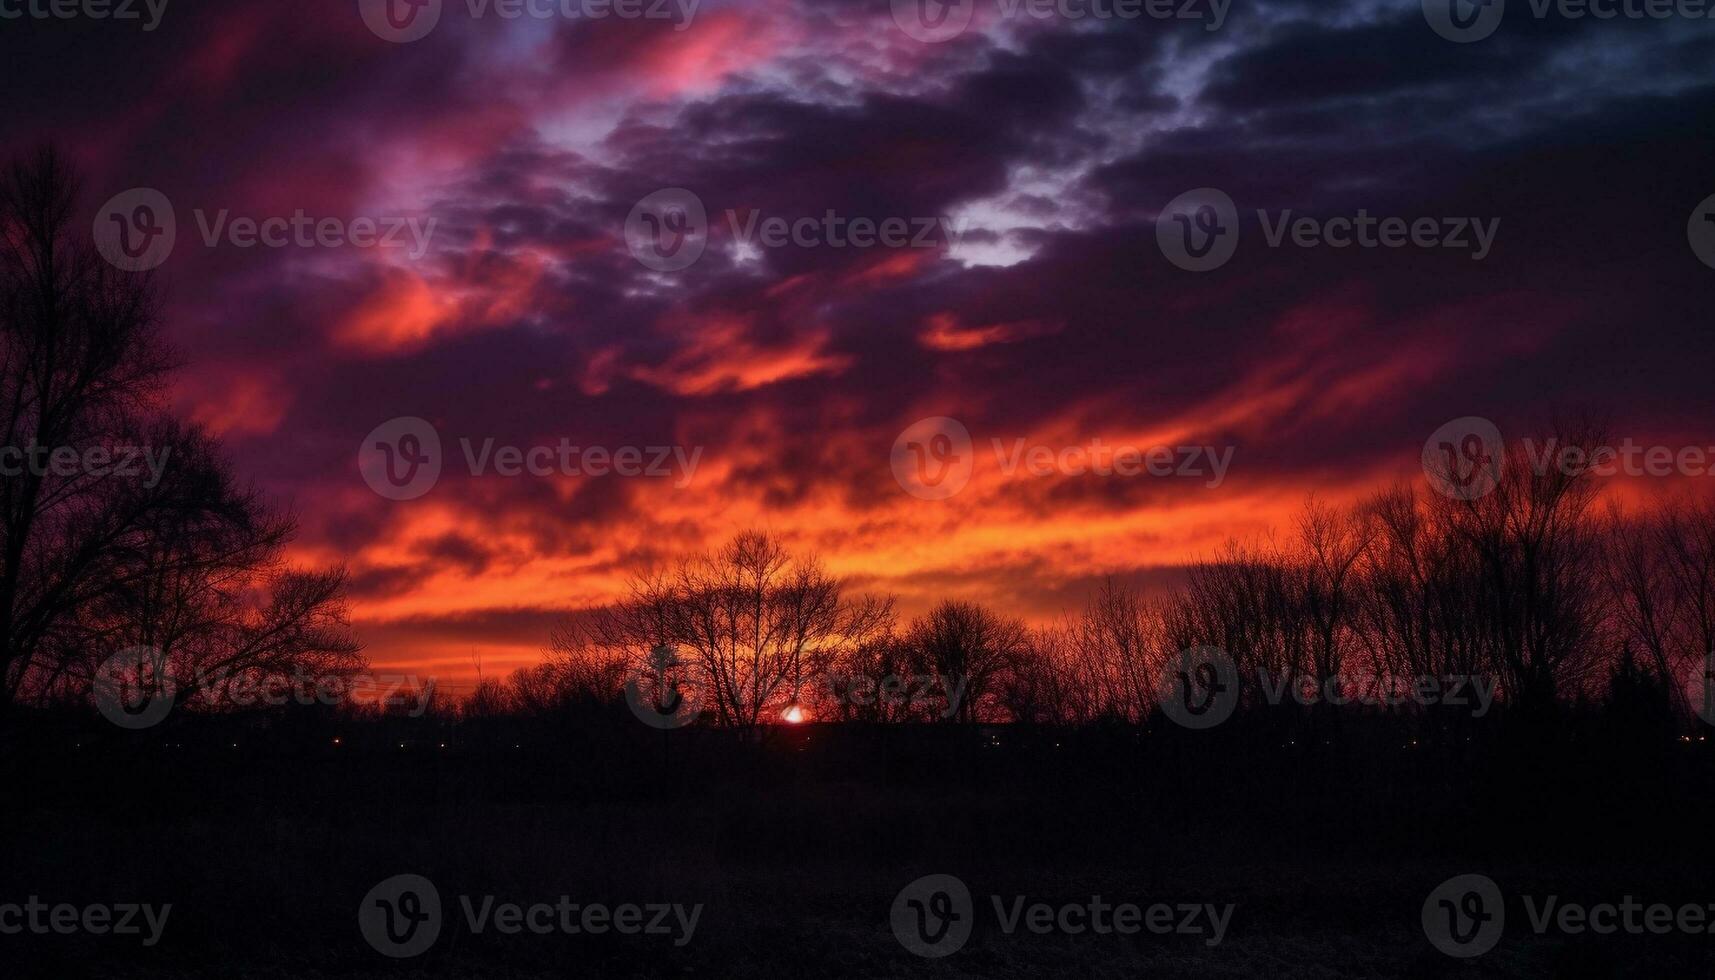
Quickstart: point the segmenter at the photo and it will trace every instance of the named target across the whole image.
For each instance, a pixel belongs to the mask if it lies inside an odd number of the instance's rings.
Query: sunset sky
[[[1417,0],[1233,0],[1224,22],[1010,17],[985,2],[958,38],[926,44],[903,31],[887,2],[700,2],[690,20],[507,18],[448,0],[427,37],[396,44],[367,27],[356,0],[171,0],[153,31],[121,21],[0,20],[1,141],[10,153],[52,138],[83,167],[87,210],[130,188],[157,188],[174,206],[177,243],[160,269],[167,333],[184,357],[173,403],[221,435],[239,470],[300,515],[296,561],[349,565],[354,625],[376,670],[412,670],[458,683],[536,661],[556,619],[614,597],[631,571],[764,527],[866,590],[896,593],[906,614],[951,595],[1040,621],[1073,607],[1107,574],[1160,583],[1225,540],[1285,525],[1309,493],[1344,502],[1398,479],[1418,479],[1423,440],[1449,419],[1479,415],[1520,436],[1558,408],[1605,410],[1616,434],[1649,444],[1714,447],[1715,275],[1688,244],[1688,222],[1715,191],[1715,22],[1537,19],[1517,0],[1494,37],[1463,45],[1436,36]],[[1258,214],[1357,215],[1499,220],[1492,249],[1271,247]],[[502,446],[676,446],[701,453],[691,478],[471,475],[458,440]],[[1224,478],[1005,473],[1002,446],[1204,446],[1232,454]],[[434,220],[425,248],[205,245],[200,224],[243,217]],[[445,449],[440,481],[416,500],[392,501],[370,489],[356,463],[365,434],[400,416],[429,420]],[[1185,272],[1162,254],[1156,217],[1179,194],[1208,186],[1236,201],[1242,231],[1236,255],[1214,272]],[[633,256],[624,232],[634,204],[663,188],[686,188],[708,209],[708,247],[688,269],[657,272]],[[970,485],[941,501],[906,493],[891,465],[896,439],[920,418],[958,419],[975,447]],[[741,244],[746,217],[944,220],[933,248]]]

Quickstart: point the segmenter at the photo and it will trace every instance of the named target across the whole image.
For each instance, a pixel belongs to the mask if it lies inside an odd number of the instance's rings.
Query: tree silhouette
[[[1029,647],[1027,631],[1021,621],[1003,617],[976,603],[946,600],[912,623],[907,640],[921,669],[942,680],[942,690],[958,698],[950,717],[961,722],[971,722],[983,717],[1002,690],[1002,681],[1012,672]]]
[[[181,699],[219,700],[225,682],[350,673],[363,666],[344,616],[342,569],[303,573],[285,566],[281,551],[296,527],[290,515],[270,509],[255,490],[239,486],[212,438],[166,415],[161,398],[174,360],[159,334],[157,295],[151,277],[108,266],[74,221],[78,184],[62,155],[46,147],[0,174],[0,417],[7,459],[58,451],[68,459],[105,460],[142,448],[165,464],[145,478],[107,471],[107,466],[16,466],[0,489],[0,712],[20,701],[87,692],[99,666],[111,653],[134,646],[152,647]]]
[[[719,724],[753,728],[771,713],[806,695],[807,689],[829,673],[841,652],[882,635],[891,622],[891,601],[865,597],[847,601],[841,581],[829,575],[814,558],[795,560],[777,538],[755,531],[738,534],[720,550],[683,559],[671,574],[638,576],[627,599],[596,612],[585,629],[593,644],[621,655],[641,669],[649,652],[666,645],[691,662],[694,686]]]

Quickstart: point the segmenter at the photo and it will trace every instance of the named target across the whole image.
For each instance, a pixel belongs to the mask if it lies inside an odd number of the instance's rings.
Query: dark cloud
[[[1691,438],[1710,416],[1708,309],[1715,282],[1686,246],[1690,210],[1715,190],[1715,32],[1700,24],[1509,20],[1487,43],[1451,45],[1430,32],[1415,2],[1238,4],[1223,31],[1154,23],[1002,24],[938,46],[903,39],[883,3],[706,6],[688,31],[642,22],[475,23],[458,6],[424,42],[390,45],[364,29],[348,0],[171,8],[149,36],[87,22],[8,24],[0,39],[8,146],[56,136],[86,162],[89,208],[126,186],[160,186],[179,208],[180,244],[164,271],[170,332],[190,358],[179,404],[223,433],[244,470],[302,514],[305,560],[350,562],[356,616],[378,661],[454,663],[484,648],[514,664],[562,614],[614,595],[628,569],[706,546],[744,526],[766,526],[825,556],[863,588],[901,592],[908,609],[939,593],[981,598],[1036,617],[1075,605],[1106,573],[1167,585],[1187,559],[1228,535],[1257,532],[1313,491],[1348,497],[1410,470],[1423,437],[1448,418],[1478,413],[1517,427],[1553,404],[1603,404],[1624,428]],[[902,494],[887,463],[895,436],[918,417],[959,417],[976,441],[1161,441],[1234,447],[1231,478],[1219,489],[1176,480],[998,479],[990,465],[959,498],[929,503]],[[348,217],[402,208],[438,222],[429,252],[416,262],[388,250],[206,248],[199,242],[192,211]],[[1256,209],[1299,214],[1499,218],[1494,251],[1480,263],[1454,251],[1269,248]],[[554,446],[564,437],[582,445],[685,445],[703,453],[691,481],[471,475],[459,442]],[[969,228],[954,249],[738,248],[725,214],[818,218],[830,210],[846,218],[961,218]],[[409,414],[432,421],[446,442],[448,471],[429,497],[400,504],[369,493],[352,464],[360,438],[384,420]],[[664,186],[692,189],[711,215],[708,252],[690,270],[662,276],[632,259],[621,232],[633,203]],[[1195,187],[1223,188],[1240,207],[1242,243],[1232,263],[1204,276],[1181,272],[1156,248],[1156,212]]]

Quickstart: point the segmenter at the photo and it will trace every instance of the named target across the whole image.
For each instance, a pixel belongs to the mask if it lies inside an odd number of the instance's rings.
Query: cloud
[[[686,30],[648,21],[506,22],[451,16],[426,40],[393,46],[368,33],[347,0],[313,0],[287,8],[175,6],[148,45],[105,26],[29,23],[0,35],[9,146],[52,133],[87,162],[89,206],[128,186],[159,186],[178,205],[181,242],[163,272],[169,330],[189,361],[175,396],[187,413],[223,434],[241,468],[301,514],[300,560],[351,565],[354,613],[372,659],[468,677],[473,652],[495,669],[529,662],[555,619],[619,595],[629,571],[758,526],[778,532],[862,588],[899,593],[907,613],[951,594],[1050,619],[1108,573],[1161,584],[1224,540],[1284,525],[1308,492],[1339,501],[1413,474],[1422,438],[1447,419],[1477,413],[1514,427],[1554,402],[1615,406],[1620,427],[1693,439],[1708,417],[1710,275],[1685,248],[1686,216],[1708,194],[1715,149],[1715,34],[1705,25],[1509,21],[1490,43],[1459,46],[1435,38],[1414,2],[1258,2],[1218,32],[1157,22],[1011,23],[986,18],[957,42],[924,46],[899,33],[884,3],[709,3]],[[1256,211],[1297,214],[1498,217],[1494,254],[1483,260],[1418,250],[1270,247]],[[408,214],[438,221],[429,250],[207,248],[196,235],[195,208],[258,216]],[[472,475],[461,463],[461,439],[505,445],[674,446],[702,453],[692,480]],[[992,447],[1206,445],[1234,450],[1226,480],[1008,474]],[[964,238],[928,248],[738,247],[727,213],[787,218],[958,219]],[[441,432],[448,469],[428,497],[398,504],[370,493],[353,465],[359,439],[384,420],[412,414]],[[1155,215],[1182,191],[1220,187],[1239,205],[1241,242],[1231,264],[1200,277],[1174,268],[1156,247]],[[643,267],[626,250],[622,223],[639,198],[668,186],[696,192],[710,214],[709,247],[695,266],[671,275]],[[959,418],[979,451],[969,487],[943,502],[909,496],[890,471],[893,441],[918,418]]]

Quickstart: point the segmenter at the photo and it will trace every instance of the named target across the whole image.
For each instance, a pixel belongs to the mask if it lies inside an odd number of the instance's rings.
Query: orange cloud
[[[634,366],[626,372],[634,378],[681,395],[703,395],[733,391],[748,391],[785,380],[827,373],[837,374],[849,366],[849,357],[824,352],[829,333],[809,327],[774,344],[756,340],[750,319],[735,315],[718,315],[671,327],[673,333],[687,337],[689,342],[659,366]]]
[[[264,435],[275,431],[287,414],[292,400],[289,392],[275,379],[248,368],[229,367],[218,372],[202,372],[189,382],[191,388],[180,396],[190,404],[190,417],[217,436]]]
[[[1037,320],[1024,320],[970,327],[961,325],[954,314],[942,313],[930,317],[926,328],[919,336],[919,343],[926,349],[951,352],[971,350],[994,344],[1009,343],[1028,338],[1057,333],[1063,325]]]
[[[334,341],[342,346],[378,354],[414,348],[427,341],[450,318],[453,305],[421,277],[408,271],[392,270],[382,285],[347,316],[334,332]]]

